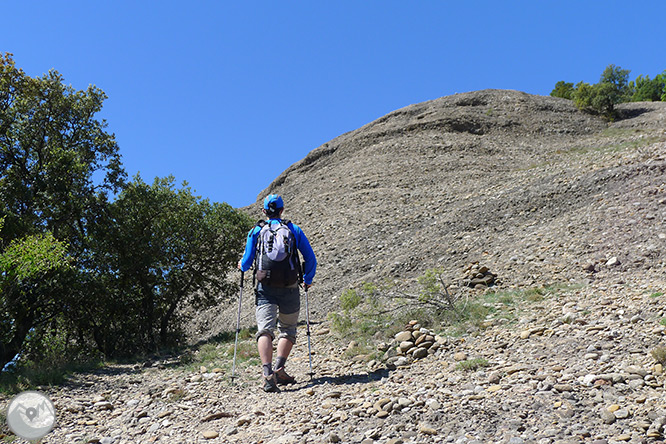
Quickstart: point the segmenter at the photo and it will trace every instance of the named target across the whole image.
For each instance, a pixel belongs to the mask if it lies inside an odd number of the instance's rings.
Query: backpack
[[[302,275],[295,237],[289,226],[291,222],[287,220],[272,224],[261,220],[256,225],[261,227],[259,234],[255,259],[255,269],[256,279],[264,285],[276,287],[288,287],[300,282]]]

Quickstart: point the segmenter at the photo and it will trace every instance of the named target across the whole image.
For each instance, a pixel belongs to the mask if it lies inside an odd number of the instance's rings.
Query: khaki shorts
[[[278,338],[285,338],[294,343],[296,342],[297,326],[300,308],[300,293],[298,287],[280,288],[270,287],[259,284],[257,288],[256,311],[257,328],[258,328],[256,339],[263,335],[267,335],[274,339],[276,338],[274,332],[277,326],[278,332]]]

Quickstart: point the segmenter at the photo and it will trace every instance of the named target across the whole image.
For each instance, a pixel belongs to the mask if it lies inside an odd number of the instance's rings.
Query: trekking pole
[[[238,337],[240,330],[240,321],[242,302],[242,298],[244,278],[244,272],[241,270],[240,289],[238,308],[237,324],[235,336],[234,355],[233,359],[232,374],[231,378],[232,384],[234,383],[236,362],[237,348]]]
[[[305,292],[306,312],[306,332],[308,344],[309,364],[310,374],[310,379],[312,382],[314,374],[312,364],[311,337],[309,317],[309,305],[308,286],[304,285]]]

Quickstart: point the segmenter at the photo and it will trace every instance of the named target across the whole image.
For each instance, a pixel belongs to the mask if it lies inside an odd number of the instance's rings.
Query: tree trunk
[[[33,325],[32,319],[15,319],[16,330],[12,338],[6,345],[0,344],[0,371],[4,368],[6,364],[12,361],[21,350],[26,337]]]

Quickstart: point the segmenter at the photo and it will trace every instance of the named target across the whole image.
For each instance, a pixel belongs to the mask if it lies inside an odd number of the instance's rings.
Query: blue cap
[[[270,194],[272,195],[267,196],[264,201],[264,208],[265,210],[274,209],[279,209],[284,207],[284,204],[282,199],[280,195],[274,194]]]

